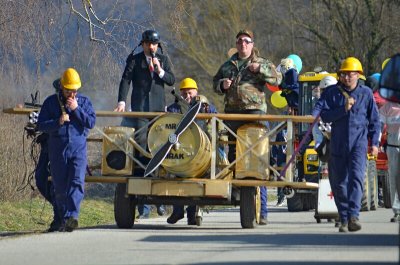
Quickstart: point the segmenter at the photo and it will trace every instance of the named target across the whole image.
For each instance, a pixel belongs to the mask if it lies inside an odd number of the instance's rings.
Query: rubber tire
[[[124,229],[128,228],[128,229],[133,227],[135,219],[135,210],[136,206],[130,197],[126,197],[126,183],[118,183],[115,189],[114,204],[114,217],[118,228],[124,228]]]
[[[303,210],[303,202],[302,198],[301,193],[295,193],[295,195],[291,198],[287,198],[287,204],[289,213],[290,212],[299,212]]]
[[[256,188],[254,187],[241,187],[240,190],[240,219],[242,228],[255,228],[257,224],[256,221]]]
[[[389,176],[387,171],[385,171],[385,175],[382,176],[382,189],[384,205],[386,209],[392,208],[391,196],[390,185]]]
[[[369,160],[368,163],[368,175],[370,196],[370,210],[376,210],[378,207],[378,178],[377,173],[376,160]]]
[[[203,209],[198,206],[196,206],[196,214],[195,218],[196,224],[197,226],[201,226],[202,225],[203,217],[202,218],[203,214]]]
[[[315,194],[313,193],[305,193],[301,194],[302,198],[303,208],[302,210],[305,211],[314,210],[316,207],[317,202],[317,198]]]
[[[375,206],[375,210],[378,206],[378,202],[377,181],[377,176],[376,161],[374,160],[367,160],[367,166],[365,174],[364,183],[364,187],[363,194],[361,202],[361,211],[370,211],[373,205]]]
[[[203,219],[202,216],[197,216],[196,219],[196,224],[197,226],[201,226],[202,224]]]

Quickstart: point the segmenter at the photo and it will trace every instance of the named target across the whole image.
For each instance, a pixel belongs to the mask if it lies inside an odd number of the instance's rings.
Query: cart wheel
[[[364,185],[364,189],[361,204],[361,211],[368,211],[376,209],[377,205],[377,180],[376,182],[377,177],[376,162],[375,160],[368,160],[367,162],[367,166],[365,174]]]
[[[118,183],[115,190],[114,203],[114,215],[116,223],[119,229],[120,228],[132,228],[134,224],[135,218],[135,210],[136,206],[133,202],[131,198],[126,196],[126,184],[124,183]]]
[[[386,170],[384,174],[382,177],[382,181],[383,199],[385,208],[390,209],[388,208],[392,208],[391,194],[390,187],[390,182],[389,177],[387,172]]]
[[[202,215],[203,217],[203,211],[202,207],[196,206],[196,214],[195,218],[196,224],[197,226],[201,226],[202,224],[202,219],[203,221]]]
[[[287,203],[289,213],[290,212],[298,212],[303,210],[303,203],[301,193],[295,193],[295,195],[291,198],[287,198]]]
[[[196,224],[197,226],[201,226],[202,224],[202,217],[201,216],[197,216],[196,219]]]
[[[376,210],[378,207],[378,192],[377,175],[376,160],[369,160],[368,163],[368,179],[369,183],[370,199],[370,210]]]
[[[242,228],[254,228],[256,225],[256,188],[254,187],[241,187],[240,190],[240,216],[241,224]]]

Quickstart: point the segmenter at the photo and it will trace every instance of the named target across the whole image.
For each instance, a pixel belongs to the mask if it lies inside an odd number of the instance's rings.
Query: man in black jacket
[[[131,53],[127,58],[126,65],[119,87],[118,104],[115,111],[122,112],[126,110],[126,102],[131,83],[132,83],[131,106],[131,111],[146,112],[165,112],[166,107],[164,85],[172,86],[175,82],[175,78],[172,72],[168,58],[165,55],[157,53],[160,41],[159,34],[153,30],[145,30],[142,35],[142,39],[140,44],[143,48],[143,52],[135,54]],[[148,119],[137,118],[139,119],[131,119],[131,126],[137,130],[148,125]],[[146,148],[146,131],[138,136],[137,141],[143,148]]]
[[[160,38],[158,32],[151,30],[145,30],[142,35],[142,39],[139,45],[143,46],[143,51],[134,55],[134,51],[129,55],[126,61],[126,65],[119,87],[118,100],[118,104],[114,111],[123,112],[126,110],[126,102],[131,83],[132,83],[131,106],[130,110],[140,112],[165,112],[166,108],[164,84],[171,86],[175,83],[175,78],[172,72],[168,58],[164,54],[157,53],[159,47],[162,53],[160,42]],[[136,130],[147,126],[149,121],[145,118],[136,118],[132,119],[124,119],[122,125],[132,127]],[[147,145],[147,130],[143,129],[140,133],[135,135],[135,140],[139,143],[142,148],[146,149]],[[144,156],[136,156],[143,164],[147,164],[148,160]],[[139,213],[144,216],[148,215],[139,208]],[[134,174],[141,174],[140,170]]]

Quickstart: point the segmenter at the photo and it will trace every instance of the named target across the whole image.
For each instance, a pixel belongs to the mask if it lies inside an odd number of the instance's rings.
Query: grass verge
[[[52,220],[53,216],[52,206],[41,197],[37,197],[30,200],[15,202],[2,202],[0,205],[0,232],[18,232],[25,231],[38,232],[47,230]],[[89,227],[110,224],[114,224],[114,212],[112,199],[92,199],[84,199],[81,206],[81,211],[79,219],[79,227]]]

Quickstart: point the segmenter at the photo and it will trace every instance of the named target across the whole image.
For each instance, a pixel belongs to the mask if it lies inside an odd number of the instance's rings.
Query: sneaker
[[[345,233],[349,231],[348,226],[346,223],[341,223],[339,227],[339,232]]]
[[[168,216],[167,223],[172,224],[174,224],[180,220],[184,218],[184,214],[183,213],[181,214],[177,214],[173,212],[169,218]]]
[[[55,232],[60,230],[61,226],[62,226],[60,222],[53,220],[48,229],[47,232]]]
[[[163,216],[166,215],[166,211],[164,206],[162,205],[158,206],[157,207],[157,213],[159,216]]]
[[[361,230],[362,227],[360,222],[359,222],[358,218],[354,217],[351,217],[348,223],[348,230],[352,232],[354,232],[360,230]]]
[[[139,215],[135,218],[138,219],[149,219],[149,215],[147,214],[142,214],[144,215]]]
[[[67,219],[65,223],[65,231],[67,232],[71,232],[77,228],[78,228],[78,220],[72,217],[71,217]]]
[[[277,202],[276,206],[280,207],[284,205],[285,201],[285,197],[283,196],[281,197],[279,197]]]
[[[268,221],[267,222],[267,217],[261,217],[259,223],[259,225],[267,225]]]
[[[393,216],[390,220],[390,222],[400,222],[400,214],[395,214],[394,217]]]

